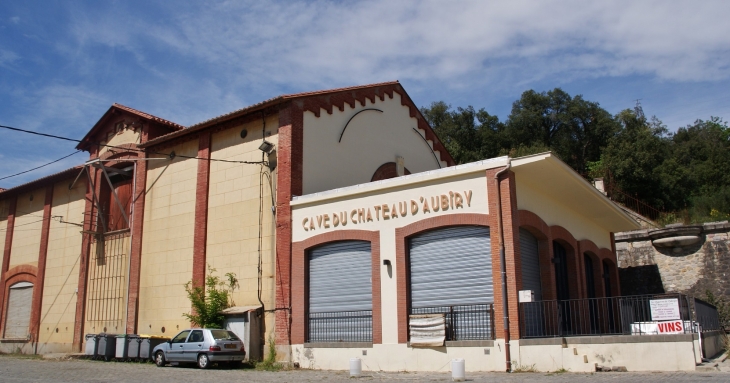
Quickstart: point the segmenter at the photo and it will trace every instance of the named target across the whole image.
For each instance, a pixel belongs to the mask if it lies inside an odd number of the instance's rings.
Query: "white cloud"
[[[182,11],[166,24],[152,23],[141,18],[119,16],[117,8],[113,13],[83,17],[73,29],[79,41],[100,43],[120,47],[143,56],[145,45],[152,41],[185,57],[193,57],[221,70],[234,81],[272,81],[282,84],[360,83],[394,78],[414,80],[449,80],[506,69],[500,63],[506,60],[524,60],[531,77],[567,73],[584,76],[620,76],[648,73],[661,79],[680,81],[716,80],[730,78],[730,68],[726,65],[730,51],[730,24],[723,19],[730,12],[730,2],[646,2],[522,1],[500,2],[468,1],[451,2],[431,1],[417,3],[385,1],[369,2],[292,2],[288,3],[222,2]],[[113,22],[123,18],[125,23]]]

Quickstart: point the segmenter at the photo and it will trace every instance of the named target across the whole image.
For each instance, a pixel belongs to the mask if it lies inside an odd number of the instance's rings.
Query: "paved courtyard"
[[[346,371],[334,371],[296,370],[273,372],[259,371],[248,369],[224,369],[202,370],[192,367],[171,367],[159,368],[150,363],[124,363],[81,360],[52,360],[34,359],[0,355],[0,381],[5,383],[28,382],[141,382],[172,383],[209,381],[214,382],[326,382],[383,381],[438,382],[451,382],[450,373],[412,373],[404,372],[396,373],[364,372],[360,379],[350,379]],[[467,373],[467,381],[476,382],[660,382],[730,382],[730,373],[723,372],[659,373],[637,373],[605,372],[590,374],[568,373],[559,374],[537,373]]]

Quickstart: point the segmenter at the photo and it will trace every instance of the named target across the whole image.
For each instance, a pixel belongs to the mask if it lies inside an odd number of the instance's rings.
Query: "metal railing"
[[[477,340],[494,340],[494,315],[493,304],[475,304],[473,305],[465,305],[443,306],[415,308],[411,308],[409,313],[410,315],[433,314],[443,314],[445,318],[446,332],[446,341]]]
[[[640,335],[657,333],[653,330],[656,324],[652,319],[650,304],[650,300],[677,298],[679,304],[680,318],[685,324],[682,331],[687,334],[693,332],[692,298],[679,294],[662,294],[620,297],[575,299],[558,301],[523,302],[519,304],[520,318],[520,330],[522,338],[566,337],[573,336],[618,335]]]
[[[363,310],[361,311],[350,311],[330,312],[308,313],[308,320],[307,343],[324,342],[372,342],[373,337],[372,322],[372,310]]]
[[[700,299],[694,298],[694,303],[695,319],[698,323],[702,332],[714,331],[722,329],[718,312],[716,307]]]

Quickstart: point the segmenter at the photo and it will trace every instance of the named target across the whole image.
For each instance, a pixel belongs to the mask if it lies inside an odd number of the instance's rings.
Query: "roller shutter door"
[[[458,226],[430,231],[412,238],[410,244],[411,303],[413,308],[426,307],[493,303],[492,267],[489,228],[478,226]]]
[[[491,308],[493,301],[492,267],[489,228],[480,226],[458,226],[430,231],[412,238],[410,242],[411,314],[427,314],[444,313],[446,322],[446,340],[467,340],[492,339]]]
[[[21,282],[10,287],[7,310],[5,333],[4,338],[19,338],[26,339],[29,333],[29,327],[33,290],[33,285],[26,282]]]
[[[522,274],[522,290],[532,290],[534,293],[534,299],[538,301],[542,300],[541,289],[540,268],[539,261],[538,242],[536,238],[528,231],[524,229],[520,229],[520,250]]]
[[[523,290],[533,290],[535,301],[542,301],[538,243],[537,239],[528,231],[524,229],[520,229],[520,255],[522,272]],[[544,336],[544,317],[541,303],[520,303],[523,327],[522,325],[523,336],[528,337],[539,337]]]
[[[321,246],[311,250],[309,256],[309,321],[308,342],[367,341],[372,341],[372,300],[371,263],[371,243],[363,241],[342,241]]]

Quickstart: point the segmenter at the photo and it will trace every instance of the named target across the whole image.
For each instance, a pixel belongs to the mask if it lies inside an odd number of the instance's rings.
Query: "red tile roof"
[[[34,189],[69,178],[76,177],[83,167],[83,165],[78,165],[71,168],[66,169],[60,172],[36,179],[20,185],[7,189],[0,188],[0,199],[7,196],[17,194]]]
[[[95,135],[104,124],[115,109],[124,111],[136,115],[149,121],[153,121],[165,126],[174,131],[180,131],[185,129],[185,127],[181,125],[159,117],[135,109],[115,102],[104,114],[82,139],[76,148],[80,150],[86,150],[89,145],[93,144],[91,137]]]
[[[315,91],[281,95],[249,106],[212,118],[190,126],[186,129],[173,132],[164,135],[140,145],[142,148],[151,146],[167,140],[185,135],[197,131],[221,121],[247,114],[284,101],[300,98],[363,89],[389,85],[400,84],[397,81],[386,82],[324,90]]]

